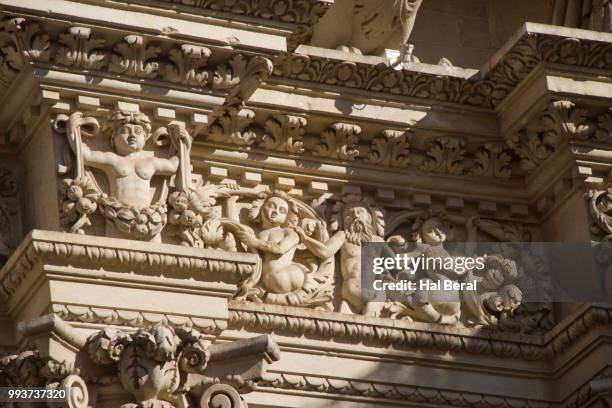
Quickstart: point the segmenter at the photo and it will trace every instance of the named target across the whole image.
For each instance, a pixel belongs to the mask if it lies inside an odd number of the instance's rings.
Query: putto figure
[[[188,152],[191,146],[191,138],[184,126],[174,123],[165,128],[158,129],[154,136],[156,147],[162,147],[168,144],[168,139],[173,143],[166,158],[160,157],[154,150],[144,148],[152,135],[151,120],[144,113],[119,110],[113,112],[107,122],[106,132],[112,151],[94,150],[83,140],[82,136],[92,137],[101,132],[97,118],[84,116],[82,112],[74,112],[68,118],[61,114],[55,122],[65,122],[65,130],[70,146],[76,157],[77,164],[75,180],[64,180],[66,199],[63,204],[63,218],[74,213],[91,214],[98,208],[103,216],[108,220],[106,235],[113,237],[134,238],[144,240],[160,240],[159,235],[166,222],[166,204],[168,179],[164,179],[160,191],[153,187],[151,182],[154,176],[171,176],[177,173],[180,163],[179,153],[181,143]],[[96,182],[88,167],[99,169],[105,175],[109,192],[103,192]],[[88,205],[82,205],[82,198],[88,198]],[[86,223],[76,221],[79,230]],[[71,231],[78,232],[72,224]]]
[[[249,247],[260,250],[263,254],[262,282],[267,289],[275,293],[287,293],[300,289],[304,283],[306,274],[310,271],[303,265],[292,261],[301,239],[292,227],[288,226],[289,217],[297,217],[297,210],[291,207],[285,195],[280,192],[275,192],[269,196],[256,202],[252,210],[253,219],[261,224],[262,230],[256,235],[246,230],[241,230],[236,233],[239,240]]]

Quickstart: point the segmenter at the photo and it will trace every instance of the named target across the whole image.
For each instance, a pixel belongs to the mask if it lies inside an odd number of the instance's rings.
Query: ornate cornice
[[[314,26],[330,7],[334,0],[288,0],[279,2],[274,0],[241,0],[229,2],[225,0],[160,0],[156,2],[146,1],[147,6],[167,7],[171,3],[173,8],[183,7],[188,10],[200,13],[217,15],[221,13],[226,13],[231,15],[232,20],[243,18],[254,18],[279,24],[292,26],[292,31],[287,40],[287,49],[294,50],[298,45],[308,42],[311,38]]]
[[[272,70],[271,61],[262,56],[252,56],[217,47],[169,40],[163,37],[144,36],[137,33],[127,33],[118,41],[113,32],[104,28],[92,29],[84,25],[64,25],[61,32],[33,19],[4,15],[0,27],[0,86],[9,87],[20,71],[29,63],[33,63],[87,72],[95,72],[102,76],[118,76],[135,81],[149,80],[162,81],[169,87],[187,87],[193,90],[226,96],[226,103],[245,102]]]
[[[349,379],[328,378],[321,376],[288,374],[275,372],[268,372],[264,381],[257,385],[264,389],[284,390],[313,392],[337,395],[344,395],[348,397],[363,397],[372,398],[378,406],[382,400],[397,401],[405,401],[421,405],[430,404],[447,407],[484,407],[493,406],[503,408],[519,408],[535,406],[543,408],[552,406],[552,404],[540,401],[508,397],[490,394],[449,390],[434,388],[405,385],[395,385],[387,383],[368,381],[360,381]]]
[[[181,278],[198,277],[206,281],[237,282],[244,279],[253,273],[257,261],[254,255],[229,253],[217,250],[190,248],[180,246],[138,242],[54,232],[33,230],[22,243],[0,271],[0,297],[5,300],[10,297],[25,279],[38,262],[59,262],[63,265],[80,266],[95,269],[102,268],[110,271],[116,270],[147,275],[161,275]]]
[[[219,319],[210,319],[198,317],[184,316],[166,313],[143,312],[139,311],[114,308],[93,307],[77,305],[66,305],[54,304],[51,311],[66,321],[87,323],[103,325],[126,326],[137,328],[148,327],[165,320],[171,325],[176,327],[184,325],[189,325],[198,330],[206,334],[213,335],[217,335],[227,328],[227,321]]]
[[[499,56],[495,57],[488,65],[490,69],[479,74],[466,72],[457,74],[443,68],[422,64],[411,64],[401,70],[396,66],[392,66],[382,58],[374,58],[367,62],[361,60],[349,61],[339,58],[302,54],[298,52],[281,54],[275,58],[272,82],[283,82],[287,80],[294,80],[315,83],[325,86],[334,86],[434,101],[461,104],[488,109],[497,107],[536,66],[543,63],[604,70],[612,70],[612,39],[602,37],[597,39],[568,37],[562,35],[565,30],[554,27],[559,34],[552,34],[553,30],[549,26],[527,23],[523,28],[522,35],[516,40]]]
[[[229,329],[264,330],[269,333],[285,334],[337,341],[343,343],[363,344],[378,347],[387,347],[392,346],[399,349],[423,348],[444,351],[464,352],[472,354],[490,354],[498,357],[517,358],[529,360],[547,360],[563,351],[579,340],[587,332],[596,327],[612,323],[612,309],[603,306],[591,307],[584,310],[565,325],[545,334],[534,334],[530,335],[506,333],[477,329],[455,328],[446,331],[443,326],[403,322],[395,320],[345,315],[336,313],[310,312],[306,316],[302,311],[288,307],[254,306],[231,302]]]

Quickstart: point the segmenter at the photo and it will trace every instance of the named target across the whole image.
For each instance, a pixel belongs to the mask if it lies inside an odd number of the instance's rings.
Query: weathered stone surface
[[[612,34],[608,33],[609,5],[598,1],[508,2],[493,0],[337,0],[176,0],[99,2],[0,0],[0,291],[0,386],[42,386],[74,390],[68,407],[112,408],[269,407],[568,407],[605,406],[610,392],[610,304],[554,304],[549,262],[536,248],[540,241],[576,242],[603,249],[612,237],[612,85]],[[485,243],[496,251],[484,255],[482,271],[446,266],[433,270],[384,272],[386,284],[408,276],[419,284],[437,279],[456,287],[456,299],[435,300],[429,288],[368,297],[361,261],[366,242],[379,243],[377,257],[402,255],[453,257],[478,254]],[[612,280],[605,276],[597,285],[612,295]],[[597,261],[604,266],[612,259],[604,250]],[[595,279],[579,270],[576,279]]]

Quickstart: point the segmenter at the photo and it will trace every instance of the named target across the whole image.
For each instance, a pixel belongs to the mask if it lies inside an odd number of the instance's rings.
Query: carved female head
[[[130,112],[118,110],[113,112],[111,119],[112,126],[110,136],[110,144],[119,155],[126,156],[131,153],[143,150],[145,145],[151,134],[151,123],[149,119],[145,114],[138,112]]]

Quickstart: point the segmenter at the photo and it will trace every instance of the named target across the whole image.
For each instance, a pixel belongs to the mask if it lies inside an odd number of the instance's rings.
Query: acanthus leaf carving
[[[320,137],[321,141],[313,149],[313,154],[320,157],[336,159],[347,161],[352,161],[359,156],[359,151],[357,147],[359,140],[358,136],[361,132],[361,128],[357,125],[342,123],[336,123],[321,133]]]
[[[469,173],[476,176],[485,176],[504,179],[509,179],[512,174],[512,156],[509,154],[508,149],[503,143],[491,142],[486,142],[474,155],[474,164]]]
[[[66,408],[86,408],[90,406],[87,385],[76,369],[64,361],[60,362],[49,356],[43,357],[38,350],[24,350],[16,354],[5,356],[0,359],[0,386],[18,388],[28,387],[45,388],[50,390],[63,389],[69,391],[65,404]]]
[[[243,108],[240,106],[229,106],[221,111],[219,115],[210,126],[207,138],[211,141],[215,142],[233,144],[239,146],[250,146],[255,143],[257,136],[255,131],[248,129],[256,114],[251,110]]]
[[[265,130],[262,141],[262,146],[266,149],[280,152],[295,153],[303,153],[304,150],[302,138],[305,131],[305,127],[307,123],[305,118],[286,114],[277,114],[265,121]]]
[[[194,397],[201,400],[202,407],[220,403],[231,408],[246,408],[247,406],[240,394],[253,391],[265,374],[267,363],[279,360],[280,352],[277,344],[267,336],[260,336],[252,339],[235,341],[231,344],[214,344],[199,332],[188,325],[173,327],[165,319],[152,326],[140,329],[131,335],[108,327],[89,336],[84,342],[85,351],[94,364],[107,366],[117,372],[121,385],[132,397],[135,402],[123,404],[120,408],[176,408],[190,406],[188,401]],[[226,371],[225,376],[207,376],[208,366],[228,361],[239,360],[247,355],[258,360],[257,367],[246,370],[238,364]],[[191,392],[196,395],[187,396]]]
[[[173,48],[169,53],[169,59],[173,64],[167,65],[163,72],[163,78],[168,81],[178,83],[184,83],[195,86],[206,86],[208,83],[209,73],[202,68],[207,66],[211,52],[209,48],[188,44],[183,44],[178,48]]]
[[[247,57],[241,54],[233,54],[227,64],[222,64],[217,67],[214,73],[213,79],[212,88],[216,90],[229,90],[229,94],[226,98],[225,104],[228,106],[240,104],[247,100],[260,85],[272,72],[273,66],[270,60],[261,56],[255,56]]]
[[[607,109],[609,110],[598,116],[597,121],[597,128],[593,137],[593,141],[600,143],[607,143],[612,141],[612,109]]]
[[[90,358],[94,363],[104,365],[115,364],[123,388],[135,398],[137,404],[130,403],[122,405],[122,408],[139,407],[174,408],[177,401],[182,400],[180,386],[185,374],[184,369],[196,363],[198,371],[204,369],[210,357],[207,347],[210,343],[201,338],[201,334],[190,328],[175,329],[163,321],[152,327],[138,330],[135,334],[130,335],[108,328],[93,334],[87,340],[86,347]]]
[[[38,23],[29,21],[20,17],[9,17],[0,22],[0,82],[5,86],[9,86],[12,80],[28,61],[36,60],[45,62],[49,60],[50,54],[50,45],[49,36],[42,32]]]
[[[384,130],[381,134],[373,139],[366,162],[374,164],[378,164],[391,167],[406,168],[409,163],[409,140],[411,135],[407,131],[388,130]]]
[[[528,173],[532,172],[557,151],[562,144],[567,142],[586,141],[603,142],[606,138],[608,133],[607,129],[609,125],[608,112],[604,113],[594,120],[586,107],[578,106],[573,102],[565,100],[557,100],[549,103],[546,109],[527,125],[514,132],[506,139],[506,143],[520,156],[520,167]]]
[[[106,62],[107,54],[103,49],[105,42],[103,38],[91,35],[91,29],[86,27],[72,26],[66,32],[59,35],[59,43],[63,45],[58,49],[54,59],[57,64],[73,67],[87,69],[93,69],[97,70],[102,68]]]
[[[589,114],[587,109],[576,106],[572,101],[552,101],[549,106],[548,113],[545,113],[541,118],[544,127],[551,129],[557,129],[570,139],[588,139],[593,133],[595,129],[594,123],[589,118]]]
[[[464,139],[460,138],[443,136],[435,139],[430,144],[426,154],[427,156],[420,164],[419,169],[430,172],[439,172],[451,174],[463,174],[464,168],[465,147],[466,143]]]
[[[123,74],[132,75],[141,78],[156,78],[159,67],[159,63],[155,61],[161,51],[160,47],[156,45],[146,44],[144,37],[137,35],[127,35],[114,48],[114,52],[111,56],[109,66],[109,72]]]

